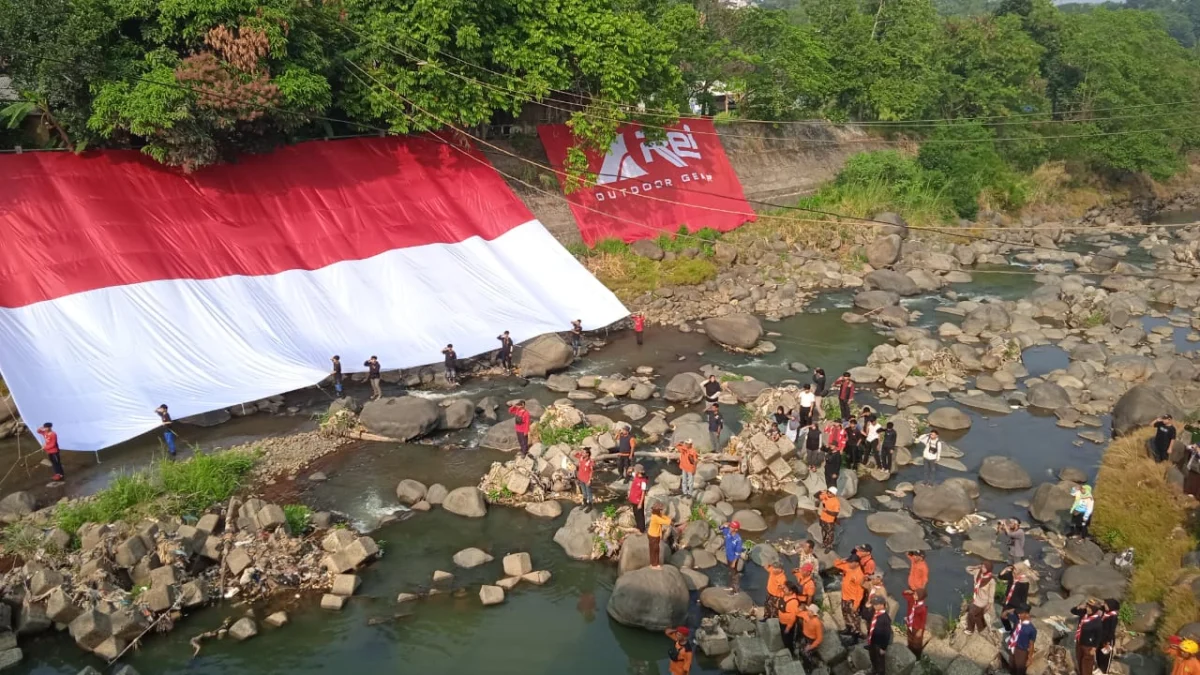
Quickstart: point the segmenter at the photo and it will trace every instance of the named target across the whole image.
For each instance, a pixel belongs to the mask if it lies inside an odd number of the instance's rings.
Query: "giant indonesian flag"
[[[437,139],[411,137],[306,143],[187,176],[162,167],[136,152],[108,152],[79,157],[65,153],[33,153],[0,157],[0,370],[27,424],[54,423],[64,450],[98,450],[152,429],[160,423],[153,408],[166,402],[177,419],[312,385],[328,375],[331,355],[340,354],[347,373],[359,370],[367,357],[377,355],[386,370],[441,361],[440,349],[451,342],[462,357],[498,348],[497,334],[508,329],[516,341],[567,328],[578,317],[589,328],[607,325],[628,313],[619,301],[567,253],[472,147],[471,158]]]

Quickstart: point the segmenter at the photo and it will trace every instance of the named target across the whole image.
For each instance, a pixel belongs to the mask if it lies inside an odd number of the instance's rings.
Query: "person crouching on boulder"
[[[46,422],[35,431],[43,437],[43,449],[52,465],[54,471],[53,478],[54,481],[63,481],[65,474],[61,461],[57,433],[53,430],[53,426],[51,422]]]

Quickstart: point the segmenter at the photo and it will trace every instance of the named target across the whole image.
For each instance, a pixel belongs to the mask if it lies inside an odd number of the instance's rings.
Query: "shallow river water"
[[[282,630],[261,626],[259,636],[246,644],[210,641],[193,661],[188,638],[246,610],[225,605],[190,616],[169,635],[151,639],[128,661],[143,673],[222,675],[237,673],[394,673],[407,674],[492,673],[610,675],[617,673],[666,673],[666,640],[661,636],[616,625],[604,611],[616,575],[614,564],[571,562],[551,539],[564,518],[545,521],[515,510],[494,506],[485,519],[467,520],[440,511],[414,514],[376,530],[386,555],[362,574],[363,587],[342,613],[323,612],[302,599],[285,602],[293,621]],[[655,365],[660,386],[673,374],[711,362],[770,383],[810,377],[787,369],[790,362],[824,366],[831,379],[846,368],[863,363],[872,348],[887,339],[868,325],[847,325],[840,318],[851,296],[831,293],[803,314],[765,326],[779,351],[758,358],[729,354],[713,347],[704,336],[663,329],[651,330],[642,348],[627,335],[613,334],[611,343],[576,366],[572,373],[629,373],[638,365]],[[478,426],[435,445],[361,444],[321,463],[330,480],[305,486],[301,499],[317,509],[336,509],[367,525],[395,509],[394,486],[403,477],[452,487],[473,484],[501,454],[472,447],[485,427]],[[986,454],[1012,455],[1041,483],[1063,466],[1075,466],[1094,476],[1102,447],[1091,443],[1075,446],[1076,431],[1056,427],[1054,417],[1037,417],[1024,410],[991,417],[967,410],[974,423],[970,431],[949,439],[966,454],[963,460],[972,478]],[[480,607],[477,586],[500,579],[500,557],[514,551],[530,551],[536,568],[553,571],[547,586],[519,585],[499,607]],[[969,590],[961,549],[936,542],[929,556],[933,577],[929,606],[944,615]],[[103,666],[58,635],[23,641],[27,657],[14,673],[76,673],[83,665]],[[287,418],[250,417],[192,434],[200,446],[227,445],[312,425],[303,415]],[[145,462],[156,442],[144,439],[107,452],[74,490],[91,491],[102,486],[112,472]],[[1033,288],[1032,277],[976,272],[973,284],[956,288],[960,298],[990,295],[1013,300]],[[539,384],[512,379],[465,385],[455,396],[535,397],[546,403],[557,397]],[[978,510],[1001,516],[1027,516],[1018,503],[1033,491],[1003,492],[983,487]],[[425,590],[433,571],[452,571],[460,591],[397,607],[396,594]],[[882,539],[866,531],[865,518],[856,516],[839,534],[839,548],[844,554],[854,542],[872,543],[883,570],[889,557]],[[1033,376],[1067,365],[1066,355],[1054,347],[1037,347],[1023,355]],[[778,520],[771,516],[771,530],[751,539],[801,538],[812,521],[804,516]],[[947,299],[925,296],[905,303],[924,314],[915,324],[933,327],[956,318],[934,310]],[[450,556],[469,545],[487,549],[497,560],[474,570],[455,569]],[[742,585],[761,601],[765,577],[752,564]],[[288,402],[310,410],[326,403],[320,392],[295,393]],[[885,581],[895,597],[905,581],[907,570],[888,570]],[[864,478],[858,496],[877,496],[884,487]],[[717,673],[714,663],[699,657],[695,673]],[[731,405],[725,410],[727,423],[736,430],[738,409]],[[917,467],[908,467],[893,482],[916,479]],[[708,569],[715,583],[724,584],[724,572]],[[1030,539],[1029,557],[1037,558],[1041,546]],[[73,457],[74,464],[93,460]]]

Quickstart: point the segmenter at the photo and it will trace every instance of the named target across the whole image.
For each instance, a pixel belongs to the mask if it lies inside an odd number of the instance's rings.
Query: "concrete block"
[[[322,541],[322,549],[329,553],[337,553],[355,541],[356,537],[352,532],[346,529],[333,529],[326,535]]]
[[[551,575],[550,571],[543,570],[531,572],[522,576],[522,579],[535,585],[543,585],[549,582]]]
[[[243,548],[238,547],[234,547],[226,558],[226,564],[230,572],[234,575],[240,575],[242,571],[253,564],[253,560],[249,553]]]
[[[195,528],[206,535],[210,536],[217,532],[220,522],[220,515],[210,513],[201,517],[196,524]]]
[[[103,642],[112,636],[112,625],[109,616],[94,610],[81,613],[69,626],[70,635],[81,647],[89,651],[93,651]]]
[[[287,624],[289,620],[289,618],[286,612],[278,611],[265,618],[264,622],[268,625],[275,627],[281,627]]]
[[[135,585],[142,586],[149,586],[152,582],[152,575],[153,571],[161,566],[157,553],[151,553],[139,560],[130,571],[130,576]]]
[[[523,552],[506,555],[503,559],[503,568],[506,575],[511,576],[522,576],[533,571],[530,554]]]
[[[346,601],[346,597],[330,594],[326,594],[322,596],[320,604],[321,608],[328,610],[339,611],[343,608]]]
[[[84,524],[77,533],[81,542],[81,550],[86,552],[102,544],[110,529],[107,525]]]
[[[322,560],[322,565],[328,570],[333,573],[338,574],[350,571],[354,569],[354,565],[350,562],[349,556],[340,551],[325,556]]]
[[[204,541],[198,553],[204,557],[215,562],[220,560],[223,552],[223,544],[220,538],[213,536],[208,536]]]
[[[108,661],[115,660],[126,648],[128,643],[114,636],[107,639],[97,646],[94,652],[95,655]]]
[[[20,636],[34,635],[43,632],[51,627],[52,623],[47,614],[44,605],[40,603],[30,603],[27,597],[19,612],[16,633]]]
[[[112,574],[113,569],[111,563],[105,558],[96,558],[83,563],[80,569],[80,574],[83,579],[91,580],[94,578],[104,578]]]
[[[149,551],[144,542],[140,536],[131,536],[123,541],[116,549],[115,559],[118,566],[124,568],[133,568]]]
[[[354,594],[361,582],[359,578],[353,574],[338,574],[334,579],[330,593],[344,597],[349,597]]]
[[[710,628],[701,630],[697,633],[696,642],[698,648],[708,657],[719,657],[730,653],[731,648],[729,638],[720,626],[715,624]]]
[[[207,535],[193,526],[187,525],[180,525],[177,529],[175,533],[176,538],[180,541],[181,547],[188,555],[195,553],[202,547]]]
[[[36,572],[30,579],[30,591],[33,596],[38,597],[43,596],[53,588],[59,586],[63,583],[64,579],[63,575],[54,570],[48,569],[44,569]]]
[[[15,648],[18,646],[16,635],[10,631],[6,631],[1,633],[0,634],[0,652]]]
[[[140,611],[129,609],[121,609],[109,615],[109,623],[112,635],[129,642],[138,638],[149,626],[149,622]]]
[[[255,517],[259,528],[263,530],[270,531],[282,526],[285,526],[287,522],[285,513],[280,506],[272,504],[268,504],[258,511]]]
[[[155,586],[141,593],[139,600],[145,603],[150,611],[157,613],[165,611],[171,608],[175,603],[177,596],[176,586]]]
[[[361,536],[344,548],[341,553],[347,556],[348,561],[355,568],[379,554],[378,547],[374,540],[369,537]]]
[[[8,603],[0,603],[0,631],[13,631],[13,617],[12,615],[13,609]]]
[[[61,587],[56,587],[46,599],[46,613],[48,618],[56,624],[70,624],[82,611],[70,598]],[[0,645],[1,650],[4,645]]]
[[[505,596],[505,591],[501,588],[497,586],[484,585],[481,588],[479,595],[482,604],[486,606],[496,605],[504,602]]]
[[[149,575],[151,584],[154,587],[175,585],[180,580],[176,571],[173,565],[164,565],[151,570]]]
[[[767,661],[771,658],[766,646],[758,637],[736,637],[732,642],[732,654],[737,671],[744,675],[763,675],[766,671]]]
[[[68,550],[72,539],[70,533],[58,528],[54,528],[46,535],[45,542],[47,547],[60,552]]]
[[[243,641],[252,638],[258,634],[258,629],[254,620],[248,617],[243,617],[233,624],[229,629],[229,636],[239,641]]]
[[[23,658],[23,653],[21,649],[17,648],[13,648],[0,652],[0,670],[5,670],[19,663]]]
[[[180,592],[181,597],[180,606],[186,609],[190,609],[204,605],[207,601],[207,597],[208,587],[205,581],[201,579],[196,579],[185,584],[181,587]]]
[[[757,630],[757,635],[764,643],[769,652],[774,653],[785,648],[782,639],[780,624],[777,618],[772,618],[758,623]]]
[[[522,579],[522,577],[506,577],[495,582],[495,585],[506,591],[509,591],[516,587]]]

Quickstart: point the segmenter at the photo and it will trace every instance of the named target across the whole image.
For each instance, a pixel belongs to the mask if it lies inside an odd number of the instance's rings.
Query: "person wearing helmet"
[[[1171,675],[1200,675],[1200,659],[1198,655],[1200,651],[1200,644],[1191,639],[1182,639],[1178,636],[1171,636],[1168,641],[1168,645],[1165,651],[1173,660]]]
[[[831,487],[826,490],[819,492],[817,497],[820,508],[819,519],[822,536],[822,545],[826,553],[831,552],[834,545],[836,521],[840,512],[840,502],[837,496],[837,487]]]
[[[732,521],[726,525],[721,527],[720,531],[724,538],[724,550],[729,570],[730,580],[729,591],[738,592],[740,581],[739,577],[743,565],[744,543],[740,533],[740,522]]]
[[[664,632],[674,642],[668,652],[669,660],[669,675],[686,675],[690,674],[693,657],[693,650],[690,638],[690,631],[687,627],[681,626],[673,629],[668,629]]]

